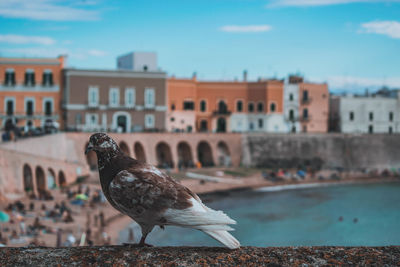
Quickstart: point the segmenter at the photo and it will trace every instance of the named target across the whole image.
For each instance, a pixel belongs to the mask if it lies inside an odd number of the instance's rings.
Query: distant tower
[[[244,70],[243,73],[243,81],[246,82],[247,81],[247,77],[248,75],[247,70]]]
[[[132,52],[127,54],[117,57],[117,69],[121,70],[146,71],[152,72],[153,71],[158,71],[157,56],[157,54],[153,52]]]

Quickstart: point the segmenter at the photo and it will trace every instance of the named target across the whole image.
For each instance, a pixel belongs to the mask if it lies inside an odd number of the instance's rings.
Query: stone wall
[[[291,247],[268,248],[250,247],[245,247],[235,250],[211,247],[168,247],[138,248],[114,246],[106,247],[85,247],[63,248],[0,248],[0,266],[272,266],[336,266],[340,265],[395,266],[400,265],[400,247]]]
[[[290,167],[307,166],[328,168],[361,169],[375,169],[400,168],[400,135],[374,134],[375,135],[337,134],[293,134],[289,135],[265,134],[246,134],[242,136],[242,144],[243,152],[242,164],[245,165],[263,167],[280,167],[285,168]]]

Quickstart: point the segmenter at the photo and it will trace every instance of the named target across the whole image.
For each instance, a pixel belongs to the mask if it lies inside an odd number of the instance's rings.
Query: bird
[[[141,162],[125,154],[113,139],[105,133],[95,133],[90,136],[85,152],[93,151],[97,154],[100,183],[104,194],[110,204],[117,210],[133,219],[141,228],[142,236],[137,246],[152,246],[145,243],[147,236],[156,225],[162,229],[171,225],[196,229],[202,231],[232,250],[240,247],[240,242],[228,232],[234,230],[230,225],[237,223],[222,211],[216,211],[203,204],[199,196],[164,172],[152,165]]]

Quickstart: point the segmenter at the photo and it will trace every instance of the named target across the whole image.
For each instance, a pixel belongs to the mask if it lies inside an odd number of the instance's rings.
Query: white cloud
[[[364,23],[361,25],[362,29],[361,32],[370,33],[372,33],[386,35],[392,38],[399,39],[400,39],[400,22],[394,21],[377,21],[373,22]]]
[[[269,25],[241,25],[243,26],[235,25],[227,25],[219,28],[219,30],[224,32],[239,33],[248,33],[265,32],[269,31],[273,28]]]
[[[0,42],[6,43],[17,44],[28,44],[32,43],[35,44],[48,45],[52,45],[56,43],[57,42],[53,39],[49,37],[37,36],[31,36],[17,35],[11,34],[1,35],[0,33]]]
[[[44,48],[32,47],[30,48],[20,48],[0,49],[0,54],[8,54],[13,56],[34,57],[56,57],[60,55],[66,55],[70,58],[81,60],[85,60],[89,57],[95,57],[104,56],[108,54],[104,51],[98,50],[74,50],[63,48],[51,47],[53,48]]]
[[[92,56],[101,57],[107,55],[107,53],[105,51],[93,49],[91,50],[90,51],[89,49],[88,54]]]
[[[400,2],[399,0],[271,0],[267,7],[275,7],[296,6],[317,6],[336,5],[341,4],[360,3],[383,3],[396,2]]]
[[[72,2],[60,0],[0,0],[0,16],[10,18],[22,18],[36,20],[65,21],[74,21],[95,20],[99,19],[99,15],[98,11],[90,10],[79,7],[75,7]]]
[[[352,91],[363,90],[366,88],[375,89],[379,88],[383,86],[387,86],[391,88],[400,88],[400,77],[393,77],[371,78],[352,76],[329,76],[324,80],[316,78],[309,79],[313,81],[323,82],[327,82],[330,89],[335,89]]]

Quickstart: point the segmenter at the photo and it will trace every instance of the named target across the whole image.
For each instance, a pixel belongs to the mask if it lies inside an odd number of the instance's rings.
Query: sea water
[[[235,192],[228,193],[224,196],[211,195],[203,197],[205,204],[213,209],[222,210],[238,222],[234,225],[235,231],[231,232],[244,246],[317,246],[324,245],[347,246],[369,246],[400,245],[400,183],[389,183],[340,185],[271,192],[259,192],[255,191]],[[219,246],[220,244],[207,235],[197,230],[168,226],[163,230],[156,226],[145,242],[159,246]],[[124,229],[120,234],[120,243],[128,241],[128,229]],[[129,226],[135,229],[135,240],[140,239],[140,231],[136,223]]]

